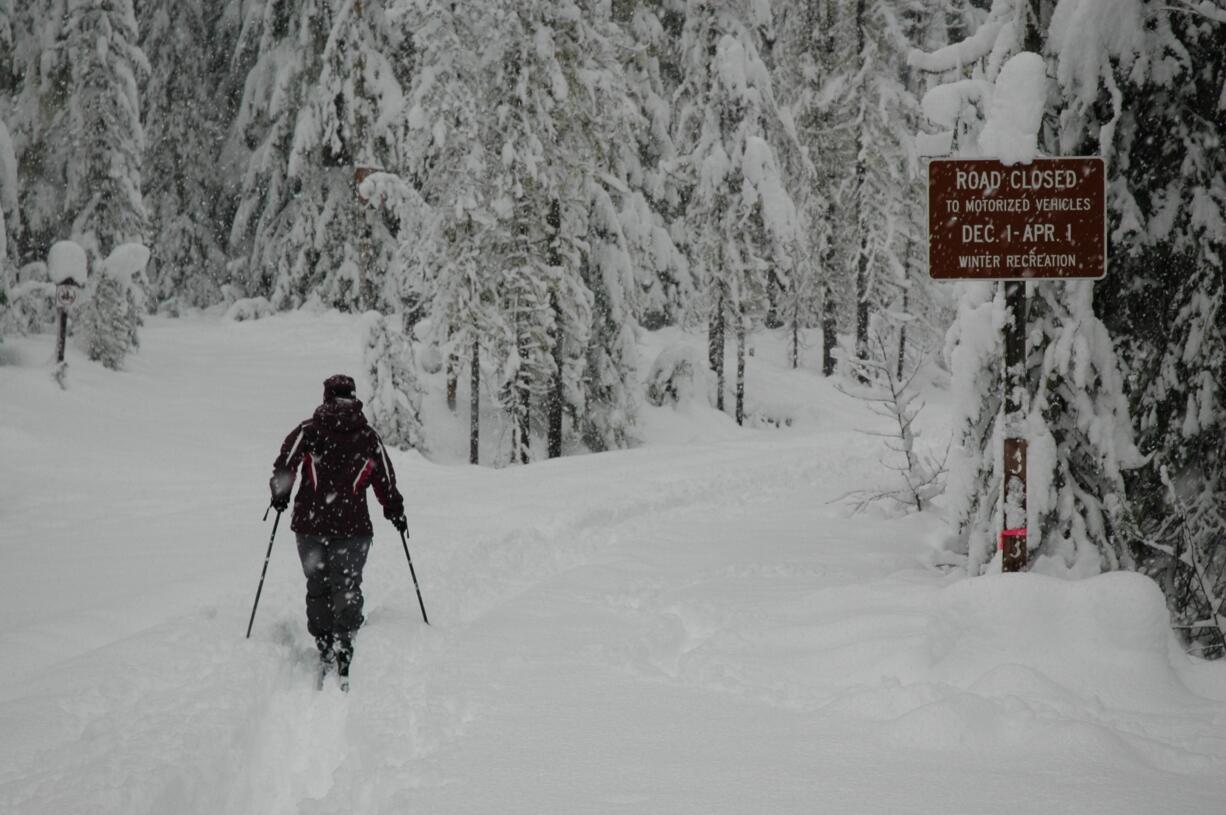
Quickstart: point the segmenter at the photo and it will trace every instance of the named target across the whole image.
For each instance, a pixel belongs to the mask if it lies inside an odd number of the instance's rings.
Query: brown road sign
[[[940,280],[1102,279],[1106,272],[1105,165],[1101,157],[1035,159],[1031,164],[1005,165],[993,159],[934,159],[929,166],[929,208],[930,276]]]

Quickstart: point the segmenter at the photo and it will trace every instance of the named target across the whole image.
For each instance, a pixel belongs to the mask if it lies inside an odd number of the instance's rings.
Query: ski
[[[349,670],[351,658],[351,652],[347,651],[341,651],[337,656],[336,664],[337,672],[338,684],[342,692],[349,693]]]
[[[317,673],[316,686],[316,691],[322,691],[329,671],[327,664],[321,664]]]

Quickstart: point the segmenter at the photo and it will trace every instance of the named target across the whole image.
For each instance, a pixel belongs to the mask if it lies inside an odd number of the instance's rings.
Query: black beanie
[[[330,377],[324,381],[324,402],[340,398],[347,399],[356,399],[356,388],[354,380],[348,376],[341,373]]]

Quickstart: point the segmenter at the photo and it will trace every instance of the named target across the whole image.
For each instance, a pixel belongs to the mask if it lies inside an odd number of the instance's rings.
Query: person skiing
[[[296,534],[297,546],[307,584],[306,605],[308,630],[315,639],[321,657],[321,677],[334,668],[345,687],[353,654],[353,637],[363,622],[362,571],[374,536],[364,490],[372,486],[385,516],[400,533],[407,529],[403,499],[397,488],[394,470],[379,436],[367,423],[351,377],[339,373],[324,381],[323,401],[308,420],[301,423],[287,436],[276,459],[270,481],[272,506],[280,513],[288,507],[296,473],[301,469],[301,484],[294,502],[291,528]]]

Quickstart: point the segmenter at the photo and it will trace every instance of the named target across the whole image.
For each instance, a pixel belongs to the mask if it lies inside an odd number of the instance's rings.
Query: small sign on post
[[[1010,321],[1005,325],[1003,481],[1002,486],[1003,527],[999,543],[1003,571],[1020,571],[1027,564],[1027,441],[1022,436],[1026,370],[1025,341],[1026,302],[1025,281],[1104,278],[1106,269],[1105,161],[1100,157],[1038,159],[1028,164],[1007,165],[992,159],[934,159],[929,166],[929,246],[930,276],[935,280],[1003,281]]]
[[[77,293],[78,286],[73,283],[62,283],[56,286],[56,301],[60,309],[67,309],[76,303]]]

